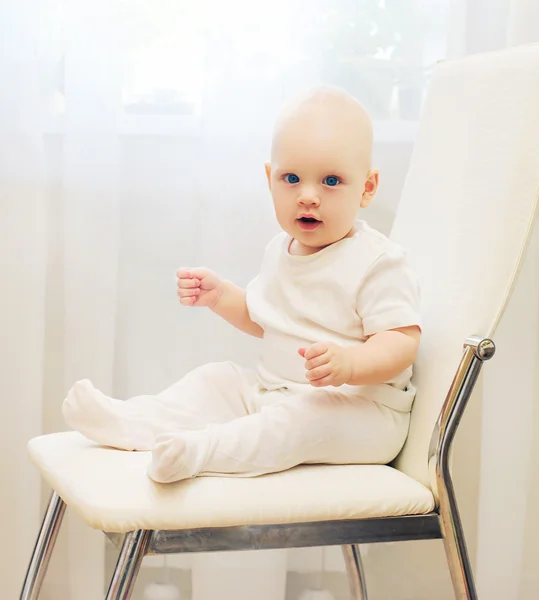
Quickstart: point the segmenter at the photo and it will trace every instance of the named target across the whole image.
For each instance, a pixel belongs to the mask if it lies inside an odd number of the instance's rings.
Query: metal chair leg
[[[450,573],[455,593],[456,600],[478,600],[477,592],[475,587],[474,578],[466,545],[464,533],[457,505],[451,478],[448,472],[446,476],[445,502],[440,507],[440,519],[444,545]]]
[[[53,492],[50,499],[32,555],[23,585],[20,600],[37,600],[45,576],[61,525],[65,513],[66,505],[55,491]]]
[[[146,553],[148,545],[153,531],[143,530],[138,530],[126,534],[109,588],[107,593],[106,600],[130,600],[142,561]]]
[[[428,460],[433,492],[438,501],[440,518],[440,525],[456,600],[477,600],[477,593],[455,495],[449,464],[450,451],[456,431],[480,373],[484,362],[491,359],[496,351],[495,345],[491,339],[474,336],[465,340],[463,354],[435,427],[431,441]]]
[[[351,596],[351,600],[368,600],[365,574],[360,554],[359,545],[343,545],[342,547],[349,583]]]

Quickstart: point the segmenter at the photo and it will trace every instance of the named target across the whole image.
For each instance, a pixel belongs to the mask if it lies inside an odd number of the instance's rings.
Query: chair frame
[[[105,533],[120,550],[115,570],[105,600],[130,600],[144,555],[220,551],[293,548],[338,545],[342,546],[350,587],[351,600],[367,600],[367,585],[359,548],[360,544],[381,542],[436,539],[443,539],[456,600],[477,600],[477,594],[449,467],[449,456],[455,434],[484,362],[495,355],[495,345],[491,339],[473,336],[465,340],[463,354],[432,434],[428,455],[428,462],[432,489],[436,502],[436,510],[425,515],[302,523],[257,525],[183,530],[139,530],[123,534]],[[53,491],[35,546],[19,600],[37,600],[64,515],[67,504]]]

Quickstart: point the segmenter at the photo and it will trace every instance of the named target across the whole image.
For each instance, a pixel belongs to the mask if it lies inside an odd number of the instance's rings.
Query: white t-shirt
[[[362,221],[356,221],[355,234],[308,256],[290,255],[289,250],[291,237],[282,231],[267,245],[259,274],[247,287],[247,305],[251,319],[264,329],[262,352],[257,368],[257,372],[261,385],[268,390],[287,388],[291,391],[310,391],[328,388],[312,388],[305,377],[305,361],[298,353],[298,349],[319,342],[333,342],[342,346],[350,346],[364,343],[367,337],[382,331],[420,324],[419,307],[420,292],[417,278],[407,264],[405,251]],[[405,412],[411,409],[415,391],[409,380],[413,371],[410,367],[393,379],[383,384],[364,386],[341,385],[337,391],[363,395],[392,408]]]

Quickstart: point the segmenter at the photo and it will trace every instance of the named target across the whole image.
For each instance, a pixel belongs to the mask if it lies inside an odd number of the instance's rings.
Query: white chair
[[[31,458],[53,491],[24,584],[21,600],[33,600],[37,597],[67,504],[92,527],[104,531],[122,549],[106,599],[111,600],[129,599],[143,558],[146,554],[342,545],[354,600],[368,598],[357,544],[439,538],[444,541],[456,599],[477,598],[449,469],[449,456],[453,437],[482,366],[494,353],[493,335],[515,283],[535,215],[539,185],[539,46],[531,46],[441,63],[435,72],[423,113],[419,135],[391,237],[408,249],[410,257],[422,280],[424,304],[424,333],[416,368],[417,397],[413,410],[409,439],[393,466],[302,466],[286,472],[252,479],[202,478],[171,485],[154,485],[146,475],[147,454],[116,451],[92,444],[77,433],[62,433],[35,438],[28,443]]]

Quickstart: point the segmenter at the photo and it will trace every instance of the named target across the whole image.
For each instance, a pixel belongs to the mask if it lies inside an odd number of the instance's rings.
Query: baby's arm
[[[383,383],[393,378],[414,363],[421,335],[419,326],[412,326],[387,331],[383,331],[371,336],[363,345],[351,347],[342,347],[332,343],[317,343],[306,349],[300,349],[300,353],[306,360],[306,377],[314,387],[349,385],[373,385]]]
[[[395,377],[414,363],[420,339],[421,332],[418,326],[412,326],[377,333],[369,338],[363,345],[346,349],[351,359],[352,373],[348,384],[353,385],[367,385],[383,383]]]
[[[223,280],[211,270],[203,268],[196,268],[192,269],[180,269],[177,273],[178,280],[177,293],[181,303],[186,306],[207,307],[237,328],[244,332],[259,338],[263,337],[263,329],[250,318],[246,303],[246,292],[231,282]]]
[[[222,291],[217,302],[211,309],[215,313],[243,332],[256,337],[263,338],[264,332],[262,328],[250,318],[246,302],[246,291],[229,281],[223,281]]]

